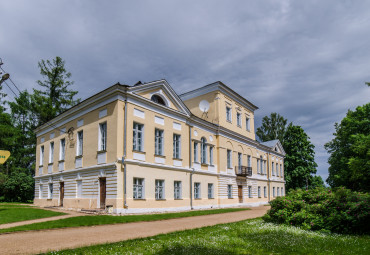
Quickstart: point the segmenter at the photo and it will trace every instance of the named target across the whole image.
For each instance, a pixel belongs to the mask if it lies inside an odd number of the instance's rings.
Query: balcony
[[[235,174],[238,176],[243,177],[252,176],[252,167],[242,166],[235,166]]]

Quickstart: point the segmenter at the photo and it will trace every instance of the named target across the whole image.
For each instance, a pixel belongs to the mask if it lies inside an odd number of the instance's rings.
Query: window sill
[[[202,200],[202,198],[194,198],[194,200]]]
[[[97,151],[98,154],[102,153],[106,153],[108,151],[106,150],[101,150]]]
[[[242,126],[241,125],[237,125],[237,127],[242,128]]]
[[[173,200],[184,200],[181,198],[176,198]]]
[[[49,163],[48,162],[48,166],[53,165],[53,162]]]
[[[166,157],[167,156],[163,155],[154,154],[155,157],[166,158]]]
[[[138,201],[146,201],[146,199],[144,198],[133,198],[133,200]]]
[[[63,160],[59,160],[58,163],[60,163],[65,162],[64,158]]]
[[[210,197],[212,198],[207,198],[210,199],[214,199],[214,197]]]
[[[201,163],[201,166],[210,166],[206,163]]]
[[[230,120],[226,120],[227,122],[232,124],[232,121]]]
[[[81,158],[83,158],[83,155],[79,155],[75,156],[76,159]],[[99,153],[99,152],[98,151],[98,153]]]
[[[184,159],[180,158],[172,158],[173,160],[177,160],[182,161]]]
[[[166,201],[166,199],[154,199],[157,201]]]
[[[133,150],[133,152],[142,154],[146,154],[146,152],[137,150]]]
[[[228,199],[235,199],[232,197],[228,197]]]

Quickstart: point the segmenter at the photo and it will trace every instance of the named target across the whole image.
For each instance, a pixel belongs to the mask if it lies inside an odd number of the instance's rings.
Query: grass
[[[199,255],[206,254],[323,254],[328,255],[333,254],[370,254],[370,236],[355,236],[323,233],[303,230],[296,227],[266,223],[261,218],[239,222],[219,225],[191,230],[170,233],[146,238],[130,240],[111,244],[98,245],[48,253],[49,254],[155,254],[159,255],[164,254],[177,254],[182,255],[195,254]]]
[[[124,223],[144,221],[153,221],[186,217],[206,215],[233,212],[247,210],[251,210],[247,208],[226,208],[224,209],[217,209],[209,210],[193,211],[177,213],[171,213],[140,215],[114,216],[108,215],[86,216],[80,216],[58,220],[51,221],[39,223],[35,223],[27,225],[15,227],[4,229],[0,229],[0,233],[34,230],[51,229],[63,228],[72,227],[89,226],[111,224]]]
[[[64,215],[65,213],[49,211],[41,209],[35,208],[30,207],[30,206],[13,203],[0,203],[0,224],[3,224],[16,222],[29,220],[50,217],[55,216]]]

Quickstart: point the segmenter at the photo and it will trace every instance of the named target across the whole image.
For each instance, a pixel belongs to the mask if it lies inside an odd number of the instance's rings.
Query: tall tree
[[[284,140],[284,135],[286,131],[287,127],[287,121],[284,117],[277,113],[272,113],[271,112],[270,117],[266,116],[262,119],[262,126],[258,128],[257,127],[256,135],[259,137],[260,141],[267,141],[272,140],[279,139],[282,144]]]
[[[289,125],[285,133],[283,146],[286,153],[286,156],[284,162],[284,168],[286,184],[286,190],[292,189],[309,187],[311,181],[318,181],[313,179],[312,174],[316,174],[316,169],[317,165],[314,160],[314,145],[308,140],[310,139],[308,136],[300,126]]]
[[[344,186],[353,190],[370,192],[370,186],[369,184],[370,180],[370,102],[362,106],[358,106],[355,111],[349,110],[345,118],[343,118],[340,124],[335,123],[335,128],[336,132],[334,134],[335,138],[329,142],[325,144],[326,150],[331,154],[328,161],[330,165],[329,169],[329,175],[327,179],[328,184],[333,187]]]
[[[49,60],[41,60],[38,64],[40,70],[40,74],[44,77],[44,81],[38,80],[37,83],[44,89],[42,90],[34,89],[33,102],[32,106],[34,110],[38,115],[39,125],[48,121],[69,108],[77,104],[80,100],[74,98],[78,92],[70,89],[70,87],[74,82],[69,80],[71,76],[71,73],[66,71],[65,66],[65,62],[58,56],[51,61]]]

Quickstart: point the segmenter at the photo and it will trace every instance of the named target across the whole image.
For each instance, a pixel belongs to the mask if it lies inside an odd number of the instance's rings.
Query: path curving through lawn
[[[0,254],[34,254],[51,251],[87,246],[95,244],[99,244],[115,242],[131,239],[152,236],[165,233],[209,226],[225,223],[235,222],[263,216],[270,207],[268,206],[255,207],[250,210],[220,214],[208,215],[149,222],[140,222],[121,224],[60,229],[38,231],[18,232],[0,235]]]

